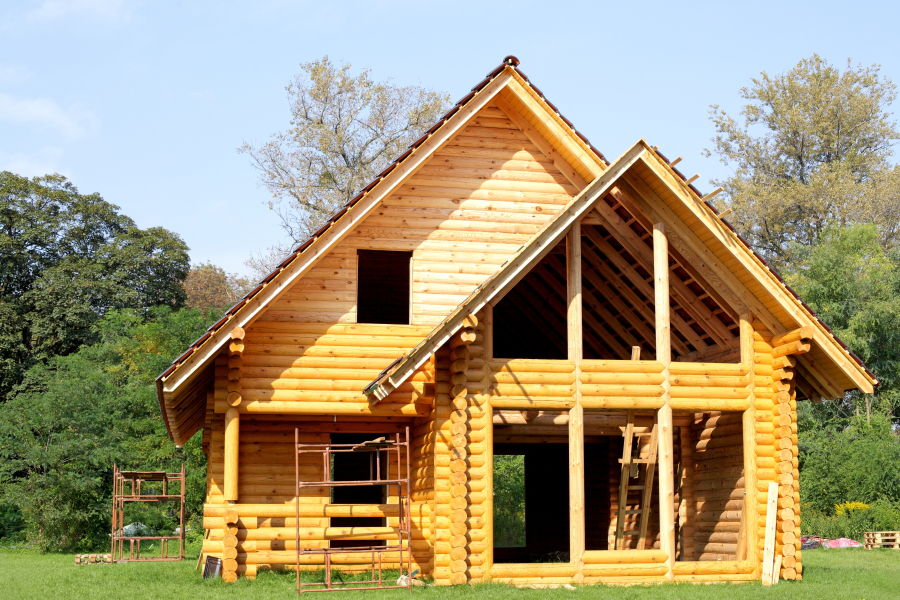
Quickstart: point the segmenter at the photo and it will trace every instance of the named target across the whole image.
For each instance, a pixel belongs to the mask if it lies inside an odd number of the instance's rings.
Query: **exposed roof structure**
[[[205,402],[199,402],[211,380],[210,362],[227,342],[228,332],[236,326],[247,327],[357,226],[434,152],[504,89],[508,89],[539,118],[537,134],[560,140],[558,146],[545,150],[557,167],[582,191],[507,262],[419,344],[366,389],[376,400],[387,395],[458,329],[465,317],[505,294],[551,253],[574,221],[584,218],[590,254],[596,255],[596,269],[614,274],[631,269],[634,281],[645,273],[641,263],[650,218],[679,224],[684,230],[674,232],[681,245],[672,244],[683,260],[675,261],[682,270],[674,293],[676,320],[672,346],[680,355],[711,359],[701,351],[708,347],[726,348],[734,336],[738,308],[752,312],[774,330],[814,324],[818,350],[810,359],[840,363],[841,379],[825,374],[819,382],[829,394],[855,386],[868,391],[878,381],[814,313],[751,248],[666,158],[642,140],[610,164],[518,69],[519,61],[510,55],[428,131],[231,309],[157,378],[158,399],[171,437],[181,444],[202,425]],[[641,320],[617,308],[614,301],[592,304],[599,323],[614,317],[624,324],[628,339],[588,340],[597,356],[616,353],[612,345],[641,345],[648,342]],[[539,284],[552,291],[557,276],[552,260],[538,268]],[[706,275],[720,282],[721,289],[704,294],[690,287]],[[611,278],[601,276],[594,284],[597,298],[611,296],[603,293]],[[707,250],[695,232],[703,230],[718,252]],[[170,409],[180,412],[176,424],[168,415]],[[634,297],[641,301],[640,281],[634,287]],[[759,288],[769,297],[764,301],[757,298]],[[700,315],[712,325],[700,326]],[[615,232],[625,230],[627,240]]]

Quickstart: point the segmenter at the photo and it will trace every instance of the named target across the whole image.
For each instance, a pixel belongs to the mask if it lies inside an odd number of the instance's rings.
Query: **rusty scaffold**
[[[410,467],[409,426],[402,440],[399,433],[390,438],[380,438],[358,444],[303,444],[299,443],[300,429],[295,429],[296,529],[297,569],[297,593],[326,591],[406,588],[410,590],[413,584],[411,568]],[[301,547],[300,530],[300,507],[301,491],[305,488],[331,488],[345,486],[385,486],[389,492],[392,486],[396,486],[398,518],[396,527],[379,528],[381,534],[376,537],[367,532],[356,535],[352,533],[343,539],[375,539],[384,540],[384,545],[366,544],[355,547],[325,548],[313,548]],[[369,453],[369,479],[357,481],[333,481],[331,475],[332,458],[335,454],[364,452]],[[334,554],[361,556],[354,564],[363,564],[364,556],[368,554],[371,558],[371,574],[368,580],[341,582],[332,581],[331,571]],[[320,583],[303,582],[303,586],[325,586],[318,589],[301,589],[300,572],[301,568],[301,557],[322,555],[325,572],[325,581]],[[323,481],[301,481],[301,456],[321,454],[323,469]],[[383,575],[384,554],[398,555],[396,560],[391,560],[390,564],[398,564],[400,577],[394,585],[386,585]],[[391,466],[396,468],[396,477],[391,478]],[[401,463],[405,457],[405,471]],[[387,471],[386,477],[382,475],[383,470]]]
[[[185,482],[185,469],[183,463],[180,471],[173,473],[162,471],[121,471],[114,464],[113,483],[112,546],[111,561],[175,561],[184,559]],[[176,535],[162,536],[125,535],[125,508],[128,504],[138,502],[166,502],[178,502],[179,524]],[[141,542],[153,542],[158,541],[160,545],[160,556],[141,556]],[[178,551],[177,556],[170,552],[170,542],[178,540]],[[126,557],[126,542],[128,546]]]

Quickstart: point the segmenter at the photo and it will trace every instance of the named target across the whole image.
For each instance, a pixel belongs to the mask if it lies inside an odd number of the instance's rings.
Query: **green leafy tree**
[[[877,229],[873,224],[847,228],[832,227],[825,232],[821,244],[797,250],[797,266],[787,274],[787,278],[804,299],[850,348],[860,356],[881,382],[873,396],[854,391],[837,403],[825,403],[816,414],[821,423],[829,422],[839,428],[847,426],[850,417],[863,412],[868,416],[877,408],[896,417],[900,402],[900,250],[885,251],[880,242]]]
[[[99,342],[31,367],[20,392],[0,406],[0,502],[14,506],[24,522],[27,538],[44,551],[74,551],[100,548],[109,543],[111,492],[111,466],[116,463],[130,469],[177,470],[184,461],[188,472],[187,513],[197,523],[205,490],[205,460],[198,435],[180,450],[168,438],[156,399],[154,379],[180,350],[201,334],[216,315],[191,308],[174,311],[167,307],[151,308],[149,321],[134,309],[111,311],[94,326]],[[147,523],[174,527],[173,514],[162,507],[142,516]]]
[[[319,60],[301,64],[301,73],[286,87],[291,114],[290,128],[275,134],[269,142],[259,145],[244,143],[237,151],[249,155],[260,176],[259,183],[273,195],[269,206],[278,213],[284,228],[294,242],[301,242],[318,229],[327,217],[344,204],[396,158],[449,108],[449,95],[416,86],[397,86],[388,81],[374,81],[368,68],[353,76],[350,71],[351,64],[334,65],[327,56]],[[266,264],[261,270],[268,271],[272,265]]]
[[[817,245],[828,227],[875,223],[882,246],[893,247],[900,239],[900,170],[888,162],[900,134],[888,108],[896,97],[896,85],[881,76],[879,66],[853,68],[849,60],[843,72],[814,53],[786,73],[771,76],[764,72],[739,94],[749,102],[741,109],[742,125],[714,104],[709,113],[716,130],[713,149],[706,151],[734,168],[734,176],[714,183],[725,187],[721,202],[734,210],[733,220],[759,251],[779,268],[785,269],[795,260],[797,249]]]
[[[53,175],[30,179],[7,172],[0,172],[0,347],[0,396],[5,396],[34,364],[74,352],[82,345],[96,340],[94,325],[108,310],[122,308],[135,308],[146,314],[154,306],[181,307],[185,298],[182,283],[189,269],[188,249],[178,235],[161,228],[140,229],[114,205],[106,202],[97,194],[82,195],[63,176]]]
[[[526,546],[525,527],[525,457],[521,455],[496,455],[494,459],[493,472],[494,532],[495,547],[522,547]]]

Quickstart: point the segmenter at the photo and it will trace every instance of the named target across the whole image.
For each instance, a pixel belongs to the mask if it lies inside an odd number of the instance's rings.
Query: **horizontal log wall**
[[[691,534],[690,539],[685,539],[685,554],[683,560],[706,561],[736,561],[744,504],[744,463],[742,425],[743,412],[704,412],[691,427],[691,482],[692,505],[690,511],[692,518],[688,528]]]
[[[399,325],[339,324],[275,321],[256,321],[246,332],[243,358],[240,411],[244,413],[267,414],[308,414],[408,416],[424,416],[430,412],[434,394],[434,383],[430,365],[425,365],[393,393],[372,408],[362,389],[394,361],[407,353],[429,332],[431,328]],[[227,359],[220,357],[216,362],[215,397],[215,412],[224,412],[227,408],[227,382],[220,377],[227,369]]]

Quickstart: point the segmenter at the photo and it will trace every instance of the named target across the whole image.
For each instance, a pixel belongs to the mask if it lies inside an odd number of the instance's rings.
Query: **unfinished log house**
[[[441,585],[492,581],[533,584],[754,580],[762,577],[766,520],[775,514],[774,551],[784,579],[802,578],[800,494],[798,483],[796,402],[840,397],[849,389],[871,392],[877,380],[722,218],[664,154],[641,140],[610,163],[555,108],[508,57],[421,138],[186,351],[157,380],[160,407],[172,438],[179,446],[201,430],[208,462],[204,552],[224,559],[225,578],[254,577],[259,568],[296,568],[294,528],[299,513],[303,547],[324,547],[396,537],[396,499],[386,492],[308,487],[295,499],[293,441],[352,443],[411,429],[412,565]],[[494,544],[493,466],[496,455],[525,455],[525,546],[501,547]],[[361,466],[351,461],[333,464],[334,478],[352,482]],[[320,462],[300,466],[305,481],[322,480]],[[334,565],[364,569],[353,555],[335,555]],[[316,556],[298,567],[316,568]],[[778,499],[767,497],[773,481]]]

